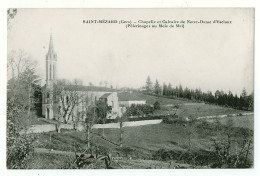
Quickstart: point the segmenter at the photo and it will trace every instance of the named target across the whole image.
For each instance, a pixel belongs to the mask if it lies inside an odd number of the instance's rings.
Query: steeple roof
[[[56,52],[54,50],[53,42],[52,35],[51,33],[50,38],[49,45],[49,49],[47,55],[46,54],[47,57],[45,58],[50,58],[56,60]]]

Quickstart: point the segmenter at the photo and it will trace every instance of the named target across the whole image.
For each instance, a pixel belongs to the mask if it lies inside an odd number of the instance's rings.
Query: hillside
[[[198,121],[192,126],[185,126],[178,124],[167,124],[163,123],[159,124],[135,127],[127,127],[123,128],[123,145],[127,152],[122,150],[115,144],[119,144],[119,136],[120,134],[119,129],[104,129],[104,137],[108,140],[103,140],[101,137],[102,133],[102,129],[97,129],[92,132],[94,132],[92,140],[95,146],[101,147],[102,151],[107,151],[113,156],[117,156],[119,152],[123,156],[128,155],[134,160],[142,160],[144,163],[149,160],[153,160],[155,153],[161,150],[165,151],[170,151],[174,153],[179,153],[181,152],[188,156],[192,150],[192,156],[202,154],[209,155],[213,153],[209,151],[214,151],[214,144],[212,138],[218,141],[227,140],[226,130],[219,130],[227,128],[223,126],[218,127],[213,124],[205,124],[204,121]],[[38,145],[37,147],[64,151],[79,152],[83,151],[86,146],[86,135],[84,132],[68,131],[64,131],[61,133],[46,133],[37,135],[38,137]],[[237,142],[232,142],[231,147],[231,152],[235,152],[239,148],[238,144],[245,139],[245,134],[249,135],[249,140],[252,136],[252,130],[243,128],[231,127],[227,127],[231,129],[232,135]],[[171,159],[178,163],[190,164],[188,160],[179,160],[177,156]],[[253,148],[251,148],[248,156],[252,159],[253,153]],[[126,161],[129,165],[125,165],[126,168],[130,168],[130,162]],[[165,157],[163,155],[159,154],[159,157]],[[147,168],[150,164],[144,164]],[[136,167],[133,163],[132,169]],[[164,155],[168,157],[172,156]]]
[[[199,117],[208,116],[229,114],[233,114],[246,113],[246,111],[237,110],[232,108],[224,107],[216,105],[201,103],[194,102],[190,100],[186,100],[174,99],[163,97],[159,97],[151,95],[144,94],[137,92],[133,92],[134,95],[146,100],[146,103],[151,105],[155,103],[157,101],[159,101],[161,106],[161,110],[156,111],[155,114],[161,114],[159,115],[168,114],[173,114],[175,113],[181,117],[187,117],[194,116]],[[176,105],[180,106],[178,107],[180,108],[176,111],[174,107]]]

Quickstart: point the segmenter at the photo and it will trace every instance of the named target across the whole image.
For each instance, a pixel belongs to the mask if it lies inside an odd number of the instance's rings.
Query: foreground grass
[[[135,127],[127,127],[123,128],[123,147],[129,147],[133,150],[130,154],[133,159],[153,159],[152,154],[160,149],[178,151],[186,152],[191,150],[198,151],[211,151],[214,149],[212,139],[221,140],[227,138],[226,132],[216,129],[215,126],[206,123],[206,126],[203,121],[194,123],[194,126],[185,126],[177,124],[167,124],[163,123],[159,124]],[[82,152],[86,147],[86,134],[82,132],[71,131],[58,134],[59,133],[46,133],[38,135],[38,145],[37,147],[50,149],[68,151],[72,151]],[[94,141],[96,146],[103,146],[108,149],[111,154],[115,156],[119,153],[118,146],[104,140],[99,135],[93,135],[92,141]],[[253,131],[249,129],[234,127],[230,128],[235,140],[240,141],[245,140],[244,134],[247,134],[252,137]],[[105,138],[114,143],[119,144],[119,137],[120,133],[119,129],[104,129]],[[102,135],[102,129],[92,131],[96,134]],[[239,143],[235,143],[232,147],[234,153],[236,148]],[[251,150],[251,158],[253,156]],[[220,128],[224,128],[221,125]]]
[[[28,165],[27,169],[76,169],[76,164],[75,166],[74,162],[76,158],[74,156],[64,155],[53,154],[39,153],[34,153],[31,158]],[[123,159],[121,160],[112,160],[111,166],[115,168],[122,169],[164,169],[185,168],[192,168],[192,166],[188,164],[181,164],[173,162],[159,161],[153,160],[131,159]],[[103,161],[99,161],[101,166],[96,168],[97,169],[103,169],[104,165]]]
[[[27,169],[63,169],[70,168],[71,166],[72,161],[73,163],[74,157],[72,156],[62,155],[52,154],[48,154],[34,153],[31,157],[31,158],[28,165]]]
[[[143,154],[146,156],[146,154],[151,154],[151,152],[158,150],[162,148],[166,149],[183,150],[187,149],[188,144],[188,140],[186,134],[185,127],[177,125],[166,124],[162,123],[162,124],[142,126],[136,127],[125,127],[123,131],[123,145],[130,147]],[[83,132],[79,132],[73,131],[68,133],[44,133],[39,135],[39,143],[38,147],[60,150],[73,151],[80,151],[84,149],[86,144],[86,134]],[[104,129],[105,137],[106,138],[115,143],[119,144],[119,136],[120,134],[119,129]],[[205,143],[206,138],[202,138],[197,134],[193,134],[192,138],[193,148],[207,148],[209,147],[208,143]],[[92,140],[98,145],[103,145],[109,148],[114,150],[118,147],[109,142],[103,140],[98,136],[94,135]],[[101,135],[102,133],[102,129],[94,130],[94,132]],[[207,137],[210,138],[210,136]]]

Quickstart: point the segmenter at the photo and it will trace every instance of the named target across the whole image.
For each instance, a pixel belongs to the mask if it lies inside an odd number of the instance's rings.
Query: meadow
[[[223,107],[218,105],[201,103],[202,102],[194,102],[189,100],[181,99],[175,99],[164,97],[162,97],[144,94],[138,92],[134,92],[132,93],[141,98],[146,100],[146,103],[152,105],[157,101],[161,104],[161,109],[156,111],[154,115],[161,115],[172,114],[176,113],[179,117],[200,117],[216,115],[223,115],[234,114],[245,113],[248,111],[242,111],[227,107]],[[175,108],[175,106],[178,106],[178,109]]]
[[[212,154],[215,147],[212,139],[220,143],[228,139],[227,134],[227,125],[219,124],[221,125],[217,127],[214,122],[208,123],[205,120],[194,122],[194,124],[185,126],[180,124],[169,124],[163,123],[159,124],[135,127],[123,127],[123,151],[119,146],[114,144],[119,144],[119,137],[120,133],[119,129],[104,129],[104,136],[107,140],[102,139],[102,129],[97,129],[93,130],[92,141],[95,146],[102,149],[102,151],[109,152],[113,157],[118,155],[126,157],[130,156],[132,160],[143,160],[143,162],[150,160],[164,161],[173,160],[177,163],[182,164],[192,164],[185,160],[181,160],[176,157],[164,158],[161,155],[159,159],[154,158],[155,153],[161,150],[164,152],[170,151],[175,155],[180,152],[185,154],[194,152],[198,154],[203,153]],[[61,133],[46,133],[38,135],[38,143],[37,147],[63,151],[78,152],[82,152],[86,147],[86,133],[74,131],[64,131]],[[234,127],[229,127],[231,132],[232,140],[237,141],[232,143],[231,152],[235,153],[241,142],[246,139],[252,138],[253,132],[252,130],[233,126]],[[253,154],[253,147],[249,153],[250,160],[252,160]],[[243,135],[247,133],[247,137]],[[145,166],[149,166],[146,163]]]

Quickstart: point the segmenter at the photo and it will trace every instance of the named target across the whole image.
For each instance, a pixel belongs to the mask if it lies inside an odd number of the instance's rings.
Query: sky
[[[8,32],[8,51],[22,49],[31,55],[38,63],[37,71],[44,83],[45,77],[45,56],[48,50],[50,36],[52,32],[54,47],[58,58],[58,77],[71,80],[75,78],[82,80],[86,85],[90,82],[98,86],[100,81],[106,81],[115,87],[127,87],[138,88],[144,86],[148,74],[154,83],[156,78],[161,83],[170,83],[174,86],[182,85],[189,88],[200,88],[204,91],[229,90],[239,95],[244,87],[249,92],[253,92],[254,32],[254,11],[250,9],[129,9],[18,9],[18,13],[11,23],[12,27]],[[132,28],[125,28],[125,25],[113,24],[84,24],[82,20],[123,20],[127,21],[150,20],[223,20],[232,21],[231,24],[188,24],[183,28],[158,28],[154,29]]]

